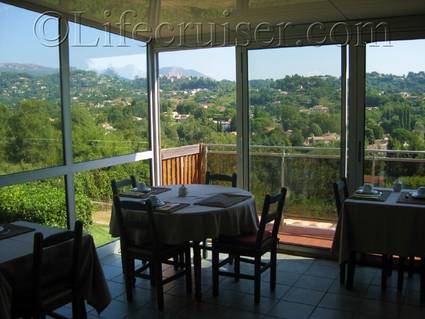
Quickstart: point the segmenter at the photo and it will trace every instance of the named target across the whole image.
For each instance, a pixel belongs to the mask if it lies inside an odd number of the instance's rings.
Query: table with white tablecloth
[[[402,203],[398,203],[400,192],[392,192],[384,202],[349,198],[344,203],[341,216],[337,226],[337,230],[334,245],[334,252],[338,251],[340,263],[348,262],[351,252],[357,252],[404,256],[425,256],[425,205]]]
[[[33,240],[35,232],[41,232],[44,237],[63,231],[63,229],[49,227],[34,223],[19,221],[12,224],[33,228],[35,230],[12,237],[0,240],[0,318],[10,318],[10,307],[12,303],[12,299],[17,291],[27,291],[31,285],[33,273],[32,271],[33,259]],[[93,239],[90,235],[85,234],[82,241],[81,270],[82,294],[85,300],[99,312],[103,310],[110,303],[111,298],[107,284],[97,254]],[[64,243],[57,246],[50,248],[46,256],[46,261],[53,265],[58,261],[72,256],[72,245],[69,243]],[[52,269],[52,271],[60,271],[60,269]]]
[[[199,301],[201,295],[200,288],[200,273],[201,263],[199,243],[208,238],[217,238],[221,236],[234,236],[246,233],[255,233],[258,228],[258,222],[255,201],[251,193],[242,189],[213,185],[193,184],[187,186],[187,197],[178,197],[178,190],[181,185],[170,185],[168,191],[158,194],[158,198],[165,202],[178,203],[184,203],[188,206],[173,212],[155,212],[154,216],[159,237],[163,243],[173,245],[193,241],[196,294]],[[140,243],[148,241],[146,229],[147,217],[144,212],[136,211],[123,211],[124,223],[137,224],[141,226],[137,228],[132,227],[133,234],[130,235],[135,242]],[[222,193],[246,196],[246,199],[230,207],[215,207],[196,205],[199,201]],[[114,208],[111,215],[110,232],[113,236],[119,236],[119,230]],[[140,201],[140,199],[128,197],[124,200]]]

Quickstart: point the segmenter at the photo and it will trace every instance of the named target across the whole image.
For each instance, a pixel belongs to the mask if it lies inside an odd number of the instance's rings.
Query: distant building
[[[308,138],[307,140],[307,144],[309,145],[313,145],[319,143],[329,144],[333,142],[336,142],[340,140],[340,135],[336,133],[329,133],[328,131],[328,133],[318,136],[313,136]]]
[[[172,116],[174,120],[178,121],[182,121],[187,120],[190,116],[190,114],[179,114],[179,113],[174,111],[173,113],[172,111]]]

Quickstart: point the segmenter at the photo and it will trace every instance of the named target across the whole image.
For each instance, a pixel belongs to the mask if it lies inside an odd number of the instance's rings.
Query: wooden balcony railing
[[[162,170],[162,185],[177,184],[201,184],[205,182],[206,165],[207,163],[206,158],[207,146],[203,144],[194,144],[196,145],[191,145],[168,149],[161,150]]]

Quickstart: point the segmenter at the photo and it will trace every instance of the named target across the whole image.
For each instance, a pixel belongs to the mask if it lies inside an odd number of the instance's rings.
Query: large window
[[[71,79],[71,89],[73,144],[74,161],[78,162],[132,153],[149,149],[148,118],[148,106],[146,72],[146,48],[144,43],[76,24],[70,22],[70,35],[69,39],[70,51]]]
[[[250,189],[258,199],[258,203],[262,202],[265,193],[277,193],[282,185],[289,189],[286,212],[287,216],[294,216],[298,218],[321,218],[334,220],[336,216],[333,199],[332,184],[340,175],[341,116],[341,46],[324,46],[320,47],[307,47],[253,50],[248,51],[249,77],[250,171]]]
[[[143,182],[149,185],[151,184],[150,171],[150,161],[139,161],[137,162],[120,165],[94,170],[79,173],[75,175],[75,182],[76,204],[78,209],[83,210],[89,221],[87,229],[93,236],[97,246],[104,244],[112,240],[109,234],[109,225],[112,207],[112,202],[111,181],[114,179],[119,180],[128,178],[132,175],[135,176],[138,182]]]
[[[0,3],[0,41],[1,45],[0,54],[0,175],[55,166],[63,164],[62,129],[59,78],[59,51],[55,41],[50,42],[48,47],[34,37],[33,30],[35,22],[39,14],[9,5]],[[44,30],[46,38],[53,39],[58,37],[58,20],[52,17],[46,25]]]
[[[365,130],[365,154],[364,181],[381,186],[391,186],[396,179],[401,179],[406,186],[417,187],[425,184],[425,142],[424,138],[425,130],[425,40],[410,40],[368,44],[366,51],[366,104],[365,117],[366,121]]]
[[[235,55],[234,48],[214,48],[160,53],[159,58],[161,115],[161,148],[173,148],[191,145],[203,144],[205,148],[199,150],[208,154],[201,154],[203,163],[198,160],[191,162],[192,157],[184,160],[184,164],[177,167],[178,170],[187,170],[196,169],[201,170],[200,175],[190,182],[200,182],[205,168],[213,172],[231,174],[236,171],[236,112]],[[181,150],[189,150],[187,154],[180,152],[178,158],[170,158],[162,164],[167,167],[194,152],[192,150],[182,148]],[[170,170],[163,170],[163,174],[185,174],[185,172]],[[177,181],[171,176],[163,176],[163,181]]]

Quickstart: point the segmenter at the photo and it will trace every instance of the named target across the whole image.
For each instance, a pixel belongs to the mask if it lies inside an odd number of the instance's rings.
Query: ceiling
[[[52,9],[73,18],[75,11],[83,11],[82,16],[83,23],[99,26],[109,23],[113,26],[117,24],[125,10],[133,10],[126,14],[126,20],[133,26],[141,22],[150,24],[151,29],[147,30],[154,35],[153,29],[161,23],[170,23],[177,27],[178,23],[201,23],[205,25],[209,23],[222,24],[228,22],[233,27],[240,22],[258,23],[263,22],[274,24],[286,22],[297,23],[326,22],[335,22],[351,20],[407,16],[414,15],[425,15],[425,0],[213,0],[209,1],[191,0],[26,0],[22,2],[44,9]]]

